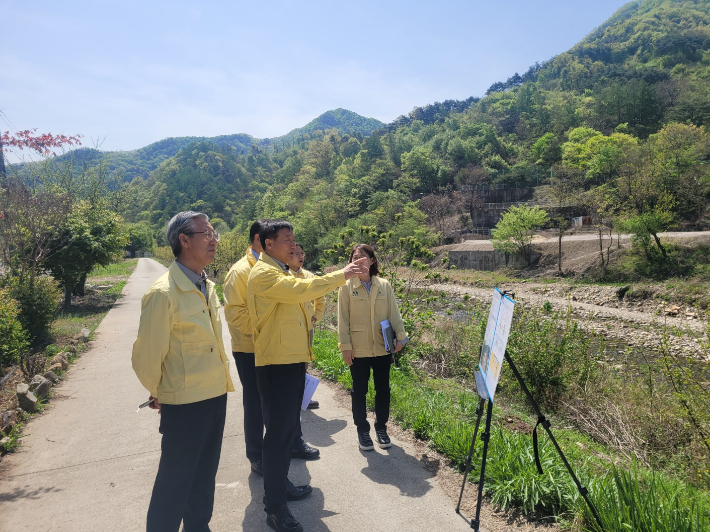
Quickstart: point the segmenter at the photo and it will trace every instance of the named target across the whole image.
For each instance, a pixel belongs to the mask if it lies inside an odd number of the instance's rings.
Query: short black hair
[[[250,246],[253,243],[255,236],[259,234],[261,229],[268,221],[267,219],[260,219],[252,223],[250,228],[249,237],[249,242]]]
[[[260,241],[262,248],[266,249],[266,239],[275,239],[281,229],[288,229],[293,231],[293,225],[285,220],[267,220],[262,226],[259,232]]]
[[[296,246],[300,248],[302,252],[303,250],[304,252],[303,247],[299,242],[296,242],[295,245]]]

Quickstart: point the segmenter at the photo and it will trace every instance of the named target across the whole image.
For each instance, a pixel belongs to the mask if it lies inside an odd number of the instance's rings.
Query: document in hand
[[[314,394],[319,383],[319,379],[310,375],[311,374],[305,374],[305,385],[303,398],[301,408],[301,410],[306,410]]]
[[[385,320],[380,323],[382,329],[382,333],[385,345],[385,348],[388,353],[393,353],[395,348],[396,337],[393,330],[389,320]]]

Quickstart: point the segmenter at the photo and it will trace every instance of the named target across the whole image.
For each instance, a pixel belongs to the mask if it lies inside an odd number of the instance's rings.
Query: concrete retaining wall
[[[525,261],[516,255],[510,254],[495,250],[490,251],[486,250],[465,250],[460,251],[450,250],[448,255],[449,259],[449,263],[459,269],[468,269],[484,271],[492,271],[504,268],[522,269],[526,266]],[[533,257],[533,263],[537,262],[541,255],[536,253]]]

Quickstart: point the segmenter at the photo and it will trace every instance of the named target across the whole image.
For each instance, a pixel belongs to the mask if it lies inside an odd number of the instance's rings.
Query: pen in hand
[[[135,411],[137,412],[141,411],[139,410],[141,409],[148,406],[152,403],[154,402],[154,398],[151,398],[151,399],[139,405],[138,409]]]

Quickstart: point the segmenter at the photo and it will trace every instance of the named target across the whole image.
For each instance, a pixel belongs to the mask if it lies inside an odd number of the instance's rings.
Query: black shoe
[[[378,444],[380,448],[385,449],[391,447],[391,441],[387,433],[386,428],[381,430],[376,430],[376,436]]]
[[[255,473],[260,476],[263,476],[263,473],[262,460],[251,461],[251,471]]]
[[[303,532],[303,529],[299,522],[293,517],[287,505],[283,505],[277,510],[275,514],[268,514],[266,521],[267,525],[278,532]]]
[[[296,486],[288,479],[286,481],[286,497],[288,501],[295,501],[300,500],[310,495],[313,489],[310,485],[306,485]]]
[[[291,458],[298,458],[306,460],[314,460],[319,458],[320,454],[319,450],[310,446],[303,441],[303,439],[299,439],[294,446],[291,451]]]
[[[369,433],[370,432],[358,432],[358,438],[359,448],[365,451],[369,451],[374,449],[374,445]]]
[[[295,486],[291,481],[287,479],[286,484],[286,497],[287,501],[297,501],[305,498],[312,493],[313,489],[310,485]],[[263,502],[266,506],[267,501],[265,495],[263,498]]]
[[[311,400],[308,405],[307,408],[308,409],[318,409],[319,407],[319,402],[314,400]]]

